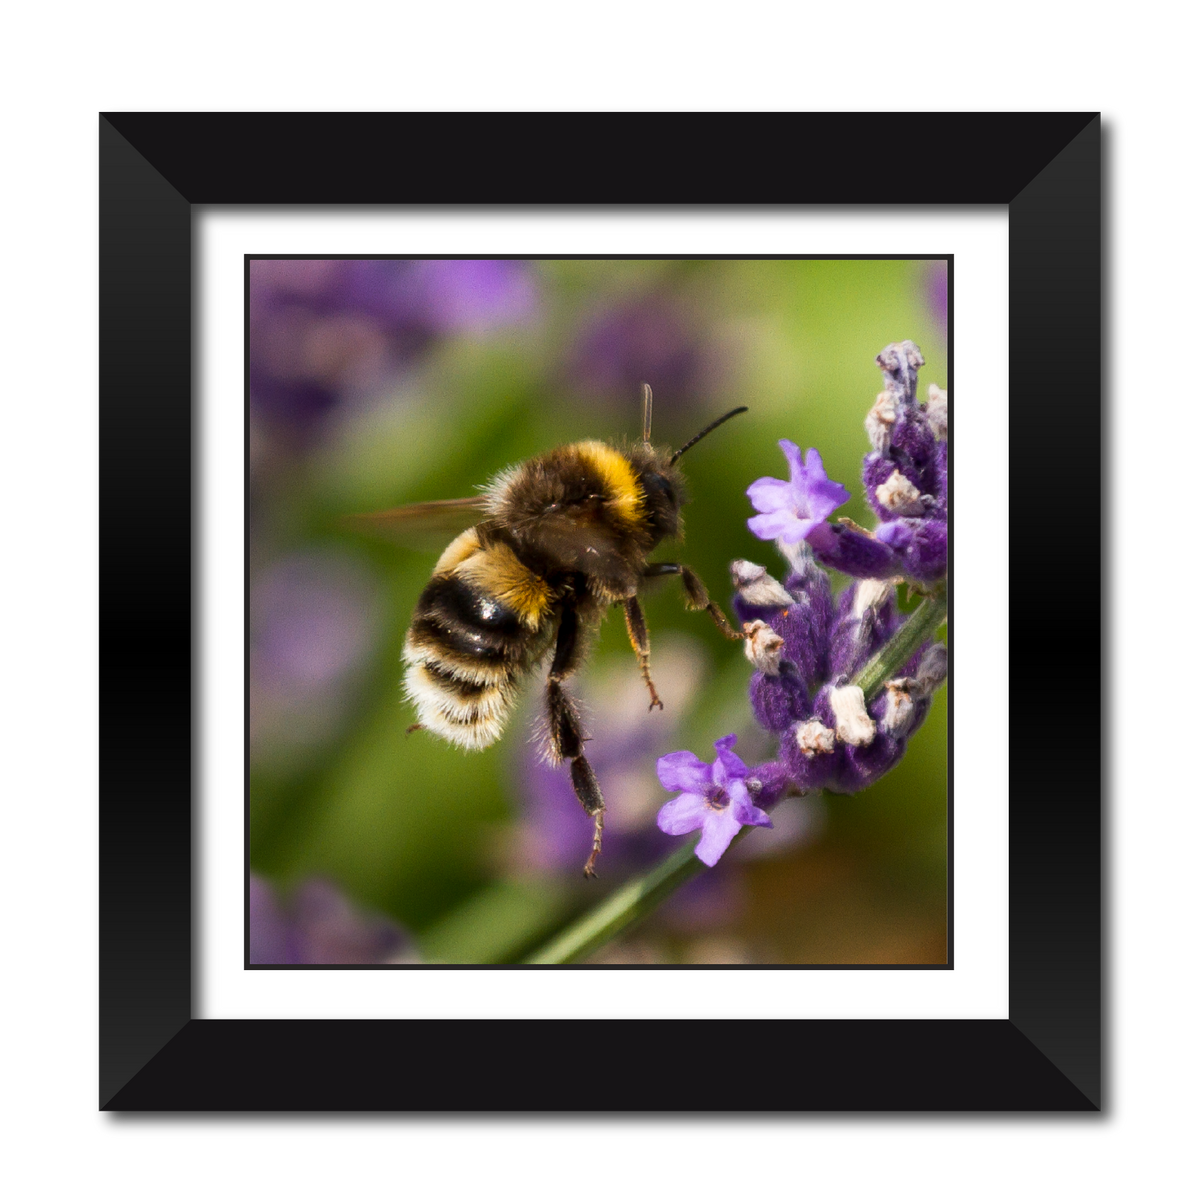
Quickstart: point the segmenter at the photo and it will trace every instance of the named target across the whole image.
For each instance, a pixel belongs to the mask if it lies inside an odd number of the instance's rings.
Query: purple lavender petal
[[[880,526],[876,532],[878,538],[895,549],[900,555],[902,573],[912,578],[923,581],[933,581],[944,577],[947,569],[948,549],[948,532],[946,520],[932,518],[902,518]]]
[[[878,497],[877,489],[886,483],[897,470],[920,491],[925,492],[925,482],[921,472],[909,462],[898,462],[887,456],[872,452],[864,458],[862,477],[867,500],[878,517],[884,522],[896,519],[896,514],[886,507]]]
[[[702,836],[695,850],[696,856],[709,867],[715,866],[741,827],[731,806],[718,811],[710,811],[710,816],[705,822]]]
[[[657,775],[662,786],[669,791],[680,791],[704,793],[713,783],[713,768],[689,751],[676,751],[660,757],[657,761]]]
[[[751,679],[749,693],[752,710],[758,723],[769,732],[779,735],[796,722],[806,718],[810,711],[808,691],[805,680],[793,664],[785,662],[784,667],[792,667],[775,676],[769,676],[756,671]]]
[[[810,486],[807,493],[807,505],[810,516],[816,519],[823,520],[850,499],[850,492],[842,485],[834,481],[822,481]]]
[[[833,629],[829,679],[848,678],[866,663],[898,629],[902,621],[896,602],[893,588],[883,604],[865,607],[859,615],[855,615],[854,604],[860,585],[856,584],[845,591],[840,599],[838,616]]]
[[[704,825],[712,819],[713,811],[707,806],[705,795],[688,792],[684,792],[662,806],[657,815],[657,824],[659,829],[670,835],[679,835],[692,832]]]
[[[826,676],[834,611],[831,585],[827,574],[813,560],[808,560],[803,573],[797,572],[788,577],[785,585],[797,602],[771,621],[772,628],[785,639],[784,657],[795,664],[809,691]]]
[[[801,461],[799,448],[791,441],[783,439],[778,443],[790,465],[791,479],[788,485],[772,477],[764,477],[752,484],[747,493],[755,507],[763,515],[749,519],[748,527],[763,540],[780,539],[790,544],[796,544],[817,534],[819,541],[825,517],[849,498],[849,492],[840,484],[828,479],[819,453],[814,447],[808,451],[805,461]]]
[[[916,482],[922,491],[931,491],[931,487],[924,485],[933,481],[926,473],[934,464],[937,441],[929,426],[923,407],[915,406],[900,417],[893,428],[892,443],[889,455],[900,465],[906,456],[919,473]]]
[[[818,544],[810,537],[809,542],[813,547],[819,561],[826,566],[857,578],[884,579],[903,573],[901,560],[889,546],[868,535],[845,526],[825,526],[829,534]]]
[[[807,755],[798,746],[794,727],[782,735],[780,743],[780,757],[792,783],[799,791],[810,791],[822,789],[835,772],[845,751],[845,746],[839,743],[831,753]]]
[[[903,553],[904,573],[914,579],[922,581],[932,581],[943,578],[946,574],[948,563],[948,527],[944,520],[931,519],[915,522],[912,540]]]
[[[774,540],[779,539],[792,544],[797,544],[806,539],[814,525],[821,524],[810,519],[797,518],[794,513],[784,510],[747,519],[748,526],[753,533],[763,540]]]
[[[736,735],[728,735],[717,741],[714,745],[717,752],[717,759],[712,768],[713,783],[720,788],[728,788],[734,781],[744,779],[748,773],[747,765],[730,749],[736,741]]]
[[[869,746],[848,746],[839,760],[833,776],[825,785],[827,790],[843,794],[854,794],[870,786],[898,764],[903,755],[907,743],[905,738],[893,738],[879,731]]]
[[[759,827],[772,827],[771,818],[767,813],[754,804],[744,784],[739,781],[730,788],[731,807],[736,820],[742,825],[753,825]]]
[[[790,483],[771,477],[762,477],[749,486],[746,493],[755,509],[761,513],[769,513],[788,507],[793,501],[793,487]]]
[[[898,552],[902,552],[911,543],[913,536],[913,523],[905,519],[892,519],[878,526],[875,532],[875,537]]]
[[[942,441],[938,444],[935,468],[936,481],[934,494],[938,504],[934,515],[945,517],[947,513],[948,495],[948,442]]]
[[[768,761],[753,768],[746,781],[747,787],[757,807],[765,810],[773,806],[787,791],[790,786],[790,779],[785,764],[778,761]]]

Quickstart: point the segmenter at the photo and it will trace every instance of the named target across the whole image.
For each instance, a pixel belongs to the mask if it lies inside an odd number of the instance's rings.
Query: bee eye
[[[658,472],[645,475],[642,482],[649,499],[662,495],[671,505],[675,505],[677,501],[674,489],[669,481]]]

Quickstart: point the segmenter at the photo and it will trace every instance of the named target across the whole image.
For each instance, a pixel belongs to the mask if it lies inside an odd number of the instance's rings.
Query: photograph
[[[712,258],[447,258],[246,256],[246,966],[430,969],[452,966],[951,968],[950,657],[952,257]]]

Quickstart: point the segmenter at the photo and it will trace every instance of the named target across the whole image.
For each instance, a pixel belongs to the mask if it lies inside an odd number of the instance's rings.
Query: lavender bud
[[[778,673],[774,675],[758,672],[751,678],[749,693],[752,710],[758,723],[769,732],[779,735],[797,721],[808,717],[811,707],[806,682],[795,665],[787,660],[780,660]]]
[[[924,696],[930,696],[946,679],[948,672],[948,650],[945,644],[934,641],[923,653],[916,675],[916,689]]]
[[[895,602],[894,584],[889,580],[864,580],[847,590],[840,599],[838,616],[833,631],[829,678],[848,677],[865,664],[868,660],[899,627],[900,618]]]
[[[944,441],[948,435],[948,393],[935,384],[929,386],[928,400],[926,407],[926,419],[936,438],[940,441]]]
[[[781,656],[785,640],[765,622],[760,620],[755,620],[743,625],[744,640],[743,644],[746,657],[758,671],[770,676],[778,676],[780,672]]]
[[[786,768],[781,762],[769,761],[753,768],[745,781],[746,788],[754,805],[762,809],[768,809],[787,793],[792,784]]]
[[[947,515],[948,501],[948,442],[939,442],[935,467],[936,483],[936,495],[939,502],[938,515],[945,517]]]
[[[892,548],[871,535],[844,525],[828,525],[823,528],[819,544],[813,544],[817,558],[823,565],[861,579],[884,579],[903,573],[902,561]]]
[[[886,392],[894,397],[898,407],[908,407],[915,403],[915,393],[918,369],[924,365],[925,361],[918,347],[910,340],[888,344],[876,358],[876,365],[884,372]]]
[[[882,732],[892,737],[901,738],[906,736],[910,730],[915,713],[911,690],[917,682],[913,679],[905,677],[887,681],[885,687],[883,711],[879,718],[879,725]]]
[[[765,610],[785,609],[795,602],[792,594],[767,572],[765,567],[740,558],[730,564],[730,573],[735,588],[734,609],[742,623],[765,618]]]
[[[818,720],[812,719],[796,726],[793,735],[800,752],[808,758],[818,754],[832,754],[835,748],[836,742],[834,730],[827,727]]]
[[[925,513],[925,505],[922,494],[916,486],[897,469],[893,471],[886,481],[875,489],[876,496],[882,506],[892,515],[916,517]]]
[[[898,422],[893,433],[892,457],[896,459],[898,465],[906,457],[919,474],[917,481],[923,491],[931,491],[934,485],[933,468],[936,453],[937,441],[925,418],[923,409],[915,407]]]
[[[920,528],[915,533],[913,541],[903,557],[907,575],[916,580],[931,582],[945,577],[948,564],[948,526],[945,520],[930,520],[922,523]]]
[[[832,728],[815,719],[798,723],[780,737],[780,757],[794,785],[801,791],[810,791],[822,788],[832,779],[846,748],[836,743]]]
[[[740,592],[734,599],[734,608],[741,620],[763,620],[784,639],[783,660],[794,664],[806,692],[825,676],[828,666],[830,638],[833,618],[833,601],[831,585],[825,573],[807,553],[796,556],[797,570],[787,578],[786,587],[781,587],[766,573],[754,584],[751,595],[760,598],[777,588],[788,597],[788,607],[757,607],[743,602]]]
[[[891,447],[892,430],[896,420],[896,408],[893,396],[886,391],[878,394],[875,403],[866,417],[865,426],[870,443],[876,452],[883,455],[887,454]]]
[[[866,710],[864,694],[860,687],[853,685],[832,688],[829,693],[829,702],[835,717],[837,738],[851,746],[869,746],[874,739],[876,732],[875,725]]]
[[[868,746],[858,747],[850,746],[837,758],[831,778],[825,786],[831,791],[852,794],[860,791],[876,782],[899,762],[903,755],[906,745],[906,739],[893,737],[880,733]]]

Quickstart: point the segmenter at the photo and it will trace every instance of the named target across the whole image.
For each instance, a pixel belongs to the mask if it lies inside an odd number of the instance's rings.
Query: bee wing
[[[485,497],[480,496],[418,503],[372,513],[352,515],[343,519],[343,525],[358,532],[382,538],[413,549],[443,549],[447,541],[477,523],[485,513]]]

